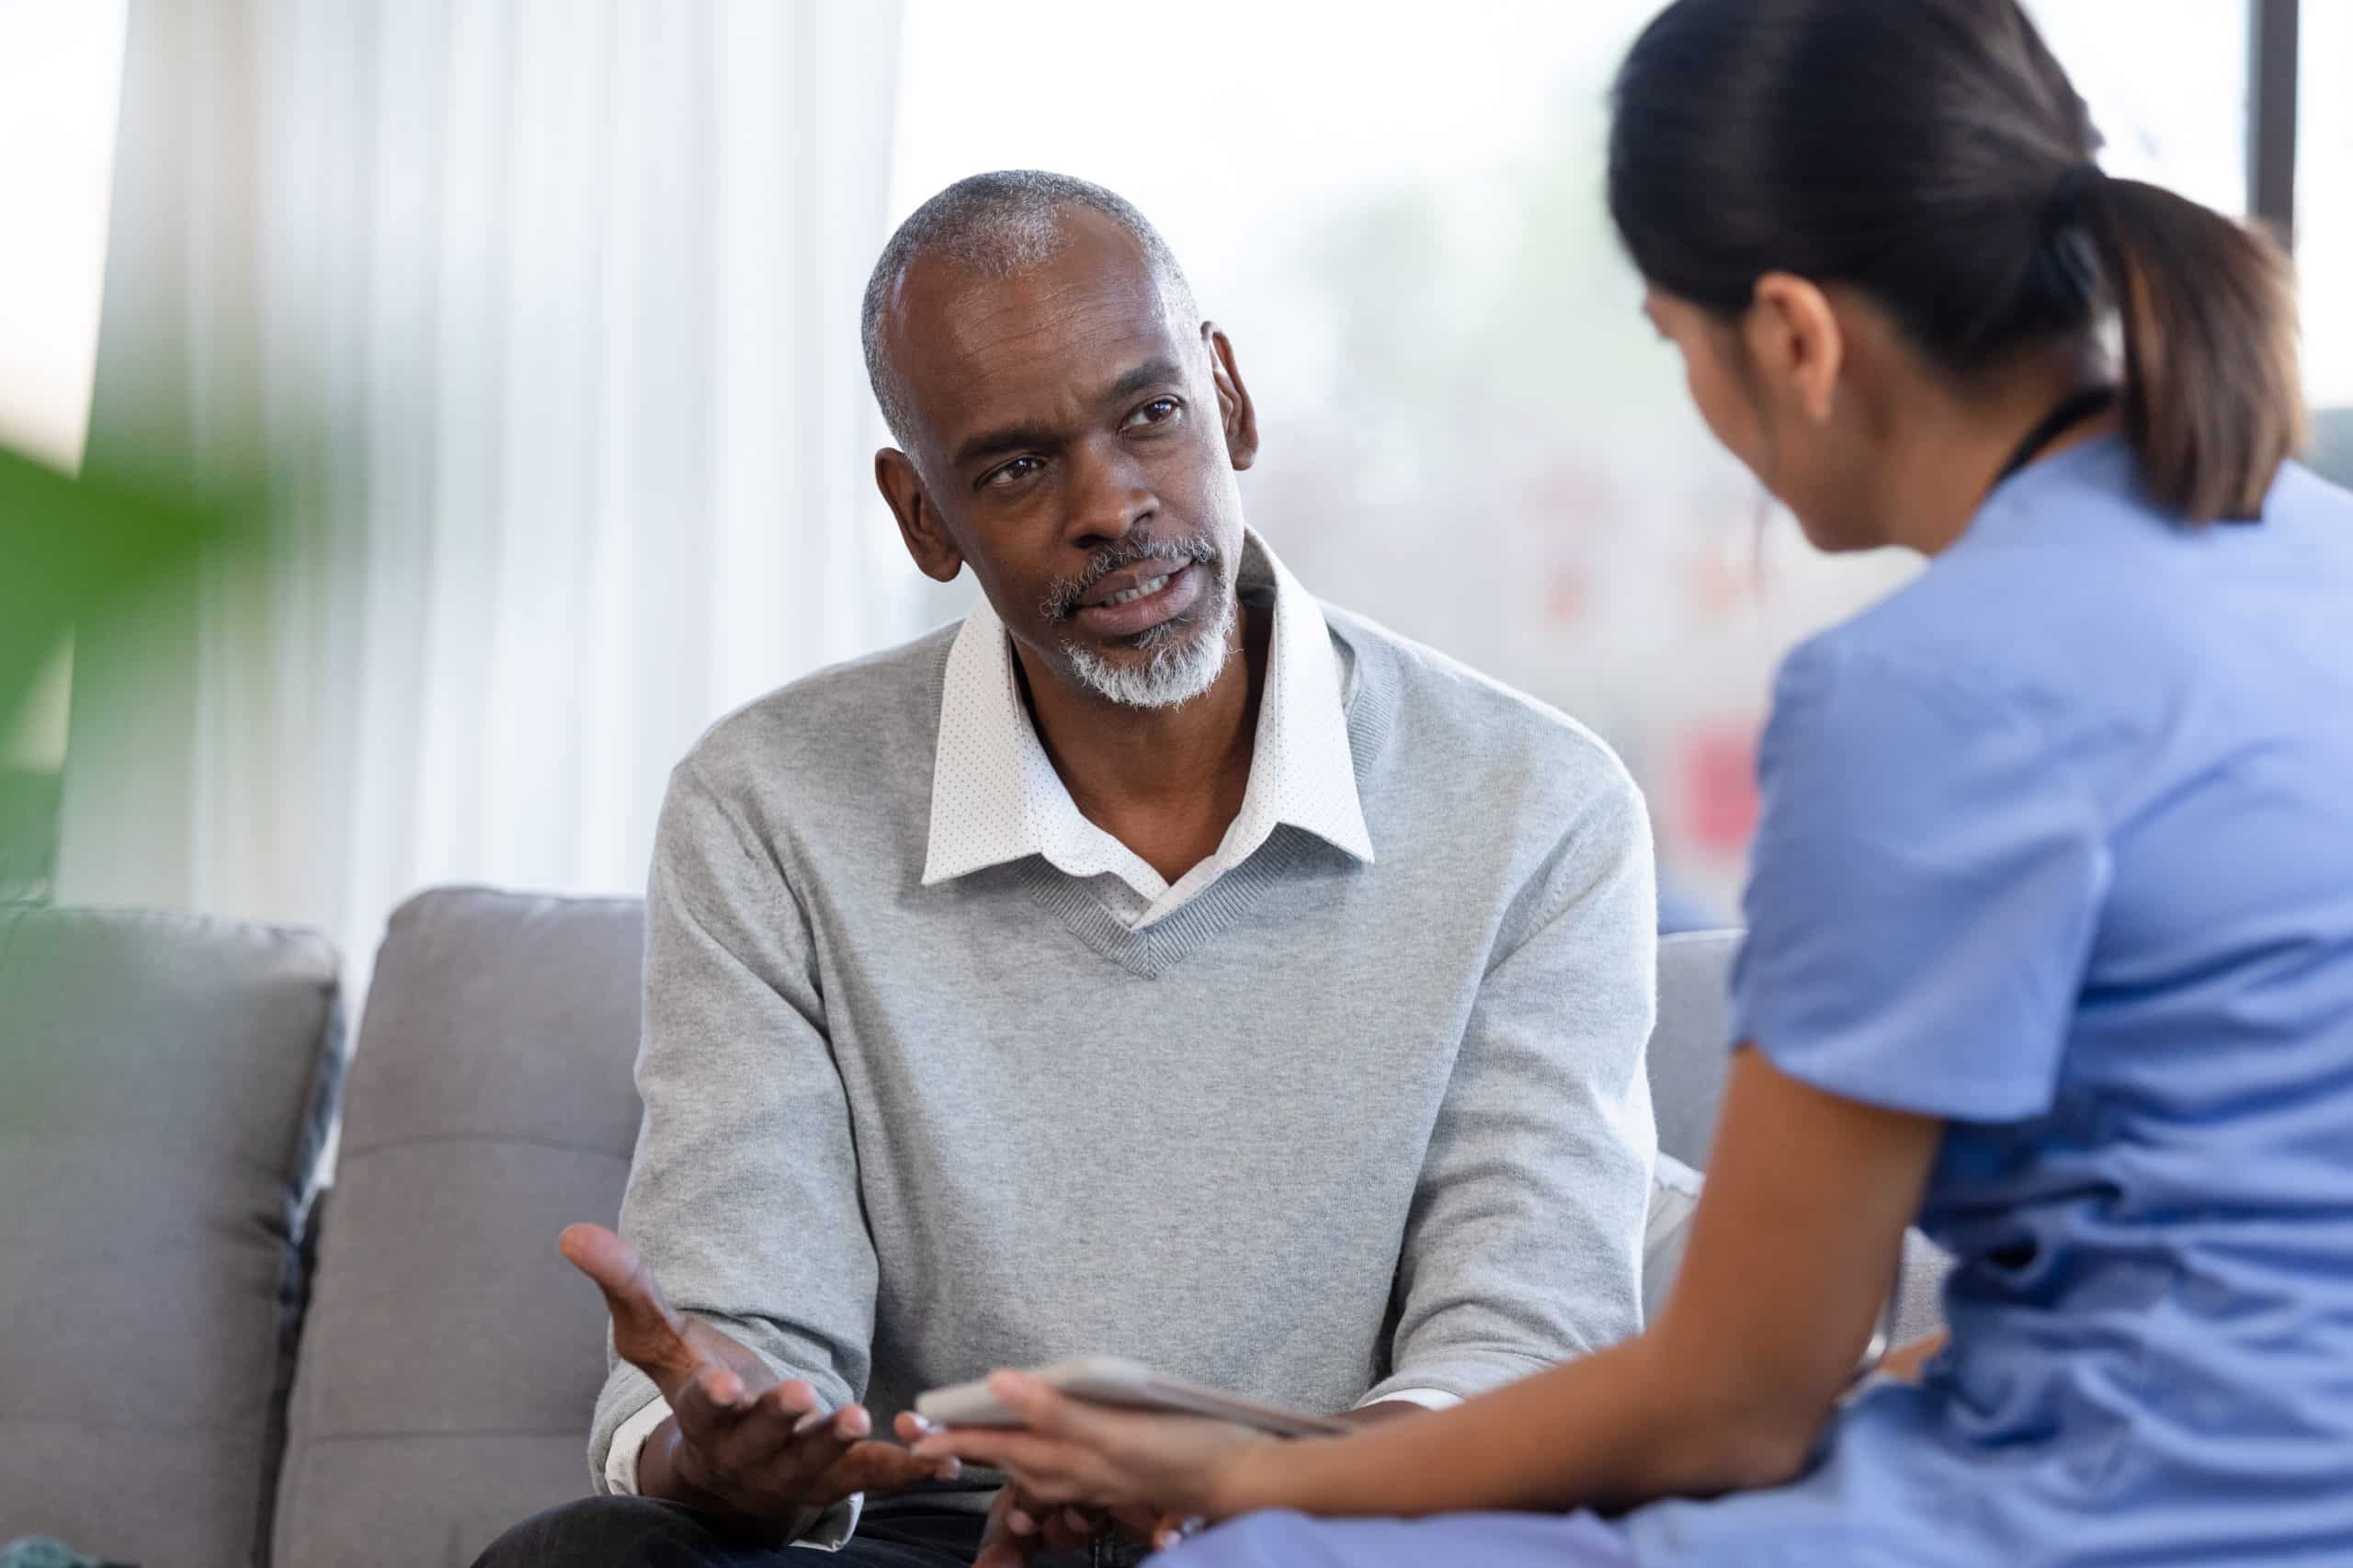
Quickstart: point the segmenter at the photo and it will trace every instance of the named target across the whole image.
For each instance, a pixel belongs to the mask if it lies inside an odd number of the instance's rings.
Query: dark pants
[[[746,1544],[715,1520],[675,1504],[640,1497],[596,1496],[553,1507],[510,1528],[477,1559],[473,1568],[969,1568],[977,1551],[983,1521],[980,1515],[959,1511],[868,1512],[852,1540],[836,1555]],[[1097,1555],[1083,1551],[1039,1556],[1036,1568],[1090,1568]],[[1133,1562],[1142,1551],[1122,1546],[1099,1555],[1104,1564]]]

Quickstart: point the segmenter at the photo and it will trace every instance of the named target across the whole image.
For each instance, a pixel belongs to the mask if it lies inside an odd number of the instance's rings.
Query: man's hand
[[[1097,1510],[1050,1506],[1027,1494],[1017,1483],[1003,1487],[993,1503],[973,1568],[1024,1568],[1040,1551],[1066,1552],[1081,1550],[1097,1537],[1127,1533],[1140,1540],[1149,1539],[1154,1518],[1147,1514],[1133,1523]]]
[[[667,1304],[636,1247],[604,1227],[579,1223],[563,1233],[559,1250],[603,1291],[610,1313],[617,1354],[650,1377],[668,1403],[672,1415],[648,1438],[639,1460],[639,1490],[779,1534],[808,1510],[824,1508],[858,1492],[886,1489],[959,1473],[956,1460],[916,1457],[902,1447],[870,1439],[872,1417],[858,1404],[824,1415],[814,1388],[803,1381],[779,1381],[754,1352],[710,1324],[685,1318]]]

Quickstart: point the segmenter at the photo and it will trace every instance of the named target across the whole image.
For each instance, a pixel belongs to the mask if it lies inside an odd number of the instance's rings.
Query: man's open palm
[[[670,1406],[676,1443],[659,1431],[645,1445],[648,1459],[665,1443],[669,1470],[691,1493],[679,1500],[764,1523],[781,1524],[808,1509],[825,1507],[855,1493],[894,1488],[954,1473],[937,1460],[917,1459],[903,1447],[871,1438],[872,1417],[858,1404],[823,1416],[816,1391],[805,1381],[779,1381],[756,1355],[724,1333],[670,1308],[636,1248],[608,1228],[578,1223],[562,1233],[559,1250],[603,1292],[611,1318],[616,1353],[652,1379]],[[641,1483],[652,1467],[641,1460]]]

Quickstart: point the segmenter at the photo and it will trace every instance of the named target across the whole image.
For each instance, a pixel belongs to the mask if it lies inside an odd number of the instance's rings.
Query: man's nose
[[[1064,487],[1066,539],[1078,548],[1090,551],[1123,540],[1131,531],[1151,521],[1157,514],[1159,502],[1141,464],[1114,439],[1106,444],[1086,443],[1074,449],[1069,459],[1069,481]]]

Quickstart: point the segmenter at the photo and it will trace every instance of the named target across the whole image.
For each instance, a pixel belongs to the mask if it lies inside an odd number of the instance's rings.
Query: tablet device
[[[1116,1356],[1093,1355],[1039,1369],[1031,1374],[1068,1396],[1117,1408],[1220,1419],[1277,1436],[1293,1437],[1344,1435],[1350,1429],[1335,1419],[1290,1412],[1158,1374],[1142,1364]],[[1015,1427],[1020,1418],[989,1392],[983,1381],[930,1391],[917,1397],[916,1415],[941,1426]]]

